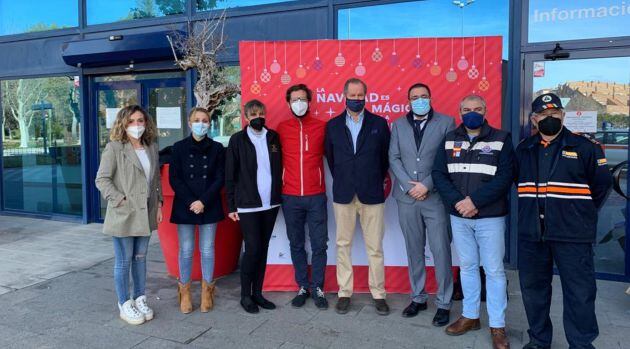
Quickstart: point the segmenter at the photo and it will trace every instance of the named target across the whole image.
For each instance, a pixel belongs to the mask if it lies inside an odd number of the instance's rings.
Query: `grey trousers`
[[[443,309],[450,309],[452,302],[453,284],[451,246],[451,236],[449,230],[449,220],[441,200],[437,194],[433,193],[425,201],[416,201],[410,204],[397,200],[400,225],[405,241],[408,259],[408,270],[412,291],[411,298],[413,302],[423,303],[427,301],[428,296],[425,290],[426,273],[425,264],[425,246],[427,238],[430,250],[434,257],[435,275],[438,286],[436,297],[436,307]]]

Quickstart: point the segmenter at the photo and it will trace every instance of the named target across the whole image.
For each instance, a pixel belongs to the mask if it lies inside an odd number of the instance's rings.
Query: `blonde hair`
[[[195,113],[199,112],[203,113],[207,115],[210,120],[211,118],[210,112],[206,109],[201,107],[193,107],[190,111],[188,115],[188,118],[189,122],[190,120],[194,115]]]
[[[145,123],[145,130],[140,139],[142,144],[149,145],[157,140],[157,129],[150,115],[143,108],[138,105],[132,105],[122,108],[117,114],[116,119],[110,131],[110,141],[119,141],[126,144],[129,140],[126,130],[127,126],[130,122],[130,116],[136,112],[141,112],[143,115]]]

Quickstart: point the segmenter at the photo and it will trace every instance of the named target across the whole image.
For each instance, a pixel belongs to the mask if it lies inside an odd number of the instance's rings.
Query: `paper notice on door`
[[[574,132],[583,133],[597,133],[597,111],[571,111],[566,113],[564,123],[564,124],[568,129]]]
[[[122,109],[120,108],[106,108],[106,127],[107,129],[111,129],[116,119],[118,112]]]
[[[182,129],[181,114],[181,107],[157,107],[156,110],[157,127],[160,129]]]

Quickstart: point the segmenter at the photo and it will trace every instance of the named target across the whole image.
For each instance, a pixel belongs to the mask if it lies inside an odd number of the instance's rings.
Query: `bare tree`
[[[20,79],[16,80],[8,80],[3,82],[2,90],[3,92],[3,107],[9,112],[4,114],[11,116],[18,124],[20,136],[20,148],[27,148],[30,135],[30,127],[32,123],[35,112],[32,108],[33,104],[44,99],[46,97],[43,92],[42,85],[42,79]]]
[[[194,25],[189,21],[187,34],[176,31],[167,36],[172,49],[176,64],[184,70],[195,68],[198,73],[198,80],[195,85],[194,92],[197,107],[202,107],[212,112],[225,100],[233,97],[240,93],[240,87],[236,84],[229,81],[226,73],[222,67],[218,66],[217,61],[218,54],[226,49],[226,37],[224,33],[225,21],[225,11],[219,15],[199,22]]]

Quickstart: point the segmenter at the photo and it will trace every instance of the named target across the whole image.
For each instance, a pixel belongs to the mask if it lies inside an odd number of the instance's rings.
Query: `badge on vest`
[[[452,157],[460,157],[461,155],[461,151],[463,142],[459,141],[455,141],[453,146]]]
[[[492,155],[492,148],[488,145],[486,145],[481,149],[480,154],[481,155]]]
[[[578,156],[577,152],[567,151],[563,150],[562,152],[562,156],[568,158],[573,159],[577,159],[578,157]]]
[[[598,166],[603,166],[607,165],[607,161],[606,158],[601,158],[603,159],[597,159]]]

